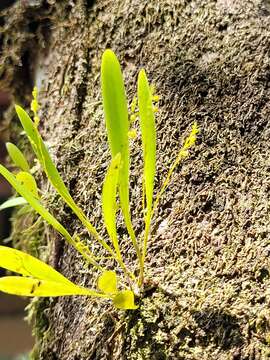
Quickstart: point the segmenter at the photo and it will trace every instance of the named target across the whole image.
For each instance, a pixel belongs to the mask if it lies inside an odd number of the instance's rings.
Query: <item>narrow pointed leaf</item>
[[[67,239],[67,241],[74,245],[74,242],[71,236],[67,231],[43,206],[33,195],[25,186],[21,185],[19,181],[15,178],[13,174],[8,171],[4,166],[0,165],[0,173],[11,185],[32,207],[32,208],[36,210],[38,214],[51,225],[61,234]]]
[[[17,105],[15,107],[17,114],[24,129],[27,135],[31,145],[39,161],[49,180],[55,189],[76,215],[86,227],[91,234],[101,243],[104,248],[110,252],[110,254],[114,256],[112,249],[103,241],[92,224],[89,221],[83,212],[76,204],[72,198],[59,173],[56,167],[53,162],[48,150],[39,133],[35,124],[24,109]]]
[[[121,158],[121,154],[119,152],[112,160],[106,175],[103,186],[102,195],[102,206],[103,216],[106,228],[115,249],[118,257],[121,258],[121,254],[120,252],[117,234],[116,223],[116,218],[117,204],[116,200],[118,181],[119,170]]]
[[[7,151],[10,157],[14,164],[22,170],[28,172],[30,169],[29,165],[26,159],[23,154],[16,145],[13,144],[9,142],[6,144]]]
[[[59,282],[65,284],[73,285],[73,283],[53,268],[42,261],[28,254],[18,250],[4,246],[0,246],[0,266],[10,271],[16,272],[22,275],[26,276],[30,276],[37,279],[47,280],[55,282]]]
[[[15,107],[17,114],[24,129],[28,137],[34,151],[39,161],[46,173],[49,179],[57,190],[58,190],[60,194],[63,193],[66,195],[69,194],[67,189],[60,175],[53,162],[45,144],[44,143],[34,123],[24,109],[17,105]]]
[[[29,139],[34,151],[38,158],[39,158],[41,154],[40,153],[38,149],[39,137],[39,136],[38,132],[33,122],[30,117],[24,109],[18,105],[15,105],[15,109],[18,116],[26,134]]]
[[[9,199],[0,205],[0,211],[4,209],[13,207],[27,204],[27,201],[22,197],[15,197],[17,198],[13,198]]]
[[[42,139],[40,135],[40,144],[39,146],[42,157],[42,162],[41,163],[49,179],[55,188],[56,188],[60,195],[63,195],[70,200],[72,200],[72,199],[67,188],[62,179],[56,167],[53,162],[48,150]]]
[[[139,112],[140,124],[142,136],[143,153],[144,165],[144,183],[146,200],[147,212],[146,217],[148,222],[151,215],[153,199],[154,179],[155,175],[156,163],[156,136],[155,119],[153,110],[152,99],[152,94],[148,82],[145,71],[141,70],[138,77],[138,96]]]
[[[80,209],[71,196],[60,175],[54,164],[48,151],[41,137],[40,138],[40,143],[39,148],[41,153],[42,159],[40,161],[46,173],[49,180],[59,194],[66,203],[72,210],[84,225],[91,234],[94,235],[97,240],[106,250],[110,252],[111,255],[114,255],[113,251],[99,235],[94,227],[87,218],[83,211]]]
[[[32,193],[15,178],[13,174],[8,171],[4,166],[0,165],[0,173],[11,185],[31,206],[42,218],[56,230],[66,239],[68,243],[75,247],[82,256],[87,260],[89,260],[89,255],[87,251],[75,240],[74,240],[70,234],[56,218],[41,204],[39,200],[34,197]],[[108,247],[110,250],[109,246]]]
[[[117,291],[117,277],[115,272],[113,271],[104,271],[101,275],[98,280],[98,287],[100,290],[101,291],[106,294],[115,294]]]
[[[108,138],[108,141],[113,159],[119,152],[121,155],[121,161],[122,163],[119,175],[119,187],[121,207],[126,221],[129,217],[129,157],[128,134],[129,129],[128,110],[124,85],[120,65],[116,56],[111,50],[107,49],[104,53],[102,58],[101,73],[101,79],[103,102]]]
[[[132,309],[136,309],[139,307],[135,305],[134,300],[134,293],[130,290],[124,290],[119,292],[118,292],[116,296],[113,299],[113,303],[115,306],[117,308],[125,310]]]
[[[15,276],[8,276],[0,278],[0,291],[16,295],[34,297],[32,296],[45,297],[52,297],[74,295],[81,295],[103,297],[107,297],[102,294],[100,294],[92,290],[87,289],[79,287],[74,284],[70,285],[51,281],[34,279],[25,277]]]

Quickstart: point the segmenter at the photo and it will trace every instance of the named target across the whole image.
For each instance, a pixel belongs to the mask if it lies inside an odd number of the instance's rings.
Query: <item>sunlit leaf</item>
[[[122,161],[122,165],[119,177],[120,187],[120,199],[124,214],[128,211],[129,203],[129,196],[128,192],[129,184],[129,158],[128,135],[129,127],[128,114],[128,110],[124,85],[121,69],[117,58],[112,50],[107,49],[103,54],[101,69],[101,80],[104,110],[109,143],[111,152],[113,158],[120,152]]]
[[[18,116],[26,134],[28,137],[35,153],[38,159],[41,157],[40,151],[39,151],[38,147],[39,139],[39,135],[38,131],[30,117],[24,109],[18,105],[15,105],[15,109]]]
[[[4,166],[0,165],[0,173],[11,185],[32,207],[32,208],[36,210],[38,214],[51,225],[61,234],[64,236],[69,243],[74,244],[74,242],[71,236],[65,228],[56,220],[54,216],[49,213],[40,202],[39,200],[35,198],[31,192],[17,180],[13,174],[7,170]]]
[[[24,129],[29,139],[35,153],[38,159],[45,171],[49,179],[58,191],[67,195],[69,194],[67,189],[60,175],[53,162],[45,144],[44,143],[35,125],[27,113],[24,109],[17,105],[15,107],[17,114]]]
[[[39,148],[42,156],[42,160],[40,160],[41,163],[49,179],[59,193],[60,195],[64,195],[67,198],[72,201],[72,199],[67,188],[64,183],[57,169],[52,160],[48,150],[41,137],[40,136],[40,141]]]
[[[115,272],[113,271],[104,271],[98,279],[98,287],[103,293],[108,294],[115,294],[117,291],[117,277]]]
[[[106,243],[99,235],[94,227],[87,218],[81,209],[77,205],[72,198],[59,173],[56,167],[53,162],[48,150],[41,137],[37,129],[36,125],[31,119],[27,113],[24,109],[17,105],[15,105],[16,111],[22,125],[27,135],[33,149],[37,157],[49,180],[59,194],[89,231],[104,248],[115,258],[115,255],[111,248]],[[86,259],[88,258],[82,254]]]
[[[34,178],[31,174],[27,172],[21,171],[16,176],[16,178],[20,184],[24,186],[29,191],[30,191],[35,198],[39,198],[38,192],[38,188],[36,182]]]
[[[26,159],[23,154],[16,145],[13,144],[8,142],[6,145],[7,151],[14,164],[22,170],[28,172],[30,169],[29,165]]]
[[[42,160],[40,161],[46,173],[48,178],[56,190],[63,199],[73,211],[76,215],[86,227],[87,229],[106,250],[110,252],[111,255],[114,255],[113,251],[99,235],[94,227],[87,218],[83,211],[80,209],[71,196],[53,162],[45,144],[40,136],[39,145],[39,151],[41,152]]]
[[[128,135],[129,129],[128,110],[123,78],[119,62],[116,56],[112,50],[106,49],[102,56],[101,75],[101,82],[103,102],[108,139],[111,152],[113,159],[119,152],[121,155],[121,168],[119,174],[119,185],[120,203],[127,228],[138,256],[140,255],[131,221],[129,201],[129,142]]]
[[[152,215],[154,183],[156,164],[156,135],[155,120],[152,102],[152,93],[148,83],[147,77],[145,72],[143,69],[139,72],[138,81],[138,99],[139,111],[140,125],[142,137],[144,169],[143,178],[143,206],[145,206],[145,197],[146,199],[145,226],[145,230],[142,248],[142,262],[140,268],[139,285],[142,285],[143,280],[144,264],[147,248],[147,244],[150,231],[151,219]]]
[[[130,290],[124,290],[119,292],[118,292],[114,298],[113,299],[113,303],[115,306],[117,308],[126,310],[131,309],[136,309],[139,307],[135,305],[134,300],[134,293]]]
[[[88,289],[82,288],[73,284],[70,285],[62,283],[44,280],[40,280],[31,278],[16,276],[8,276],[0,278],[0,291],[16,295],[34,297],[32,296],[47,297],[51,297],[73,295],[81,295],[102,297],[106,297],[104,295]]]
[[[50,280],[48,281],[58,282],[66,284],[74,284],[50,266],[38,259],[28,254],[18,250],[4,246],[0,246],[0,266],[6,269],[11,271],[16,272],[25,276],[30,276],[37,279]]]
[[[153,199],[154,179],[155,175],[156,163],[156,136],[155,119],[153,110],[152,99],[152,94],[148,82],[145,71],[141,70],[138,77],[138,96],[139,112],[140,124],[142,135],[143,154],[144,166],[144,181],[147,211],[146,217],[148,222],[151,215]]]
[[[39,200],[34,197],[32,193],[15,178],[13,174],[8,171],[4,166],[0,165],[0,174],[4,176],[5,178],[11,185],[31,206],[43,219],[62,235],[63,235],[67,242],[74,246],[81,255],[88,261],[89,259],[89,252],[84,249],[70,234],[62,224],[58,222],[58,220],[42,205]],[[93,264],[93,262],[90,263]],[[110,250],[109,246],[108,247]]]
[[[121,254],[120,252],[117,234],[116,223],[116,218],[117,204],[116,200],[118,181],[118,177],[121,158],[121,154],[119,152],[113,159],[109,167],[104,181],[102,193],[102,204],[103,216],[106,228],[109,235],[111,239],[117,255],[121,259]]]
[[[0,211],[4,209],[21,205],[23,205],[27,204],[27,201],[22,197],[15,197],[17,198],[13,198],[9,199],[0,205]]]

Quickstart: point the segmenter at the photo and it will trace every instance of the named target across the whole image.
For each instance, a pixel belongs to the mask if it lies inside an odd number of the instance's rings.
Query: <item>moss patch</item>
[[[124,315],[116,312],[109,304],[82,298],[60,298],[48,303],[46,311],[50,332],[49,338],[39,331],[40,343],[35,358],[44,359],[191,359],[266,359],[269,355],[269,238],[269,110],[269,66],[267,52],[269,48],[269,9],[266,1],[173,1],[165,0],[143,3],[137,0],[116,2],[104,0],[89,8],[85,2],[78,2],[68,11],[62,11],[67,22],[57,22],[52,34],[50,47],[46,61],[40,60],[39,67],[43,69],[43,130],[62,174],[74,197],[88,213],[91,220],[101,229],[100,192],[109,157],[105,136],[100,96],[99,72],[101,55],[106,46],[113,48],[121,59],[131,101],[138,69],[143,65],[162,98],[157,118],[158,148],[158,167],[157,186],[159,186],[191,123],[196,120],[201,128],[200,142],[192,155],[177,171],[156,215],[147,262],[148,286],[138,311]],[[62,242],[56,263],[63,273],[78,283],[95,284],[95,273],[84,268],[78,255]],[[138,234],[142,231],[140,200],[141,153],[137,139],[132,145],[132,197],[134,225]],[[56,206],[59,211],[59,218],[73,231],[83,231],[68,209]],[[134,255],[120,225],[120,231],[123,236],[122,245],[127,255],[126,261],[134,265]],[[48,203],[54,208],[57,200],[48,196]],[[49,239],[49,243],[59,238],[53,235]],[[91,242],[85,233],[85,240]]]

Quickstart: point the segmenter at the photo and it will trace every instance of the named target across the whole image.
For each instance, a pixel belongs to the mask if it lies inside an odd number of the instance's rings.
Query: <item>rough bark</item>
[[[138,310],[127,312],[116,311],[110,304],[88,298],[70,297],[39,301],[33,305],[37,343],[33,356],[37,359],[197,359],[267,359],[270,353],[269,280],[269,188],[269,137],[270,133],[269,108],[269,84],[270,78],[269,47],[270,4],[268,0],[193,0],[160,0],[152,1],[130,0],[100,0],[95,3],[77,0],[53,2],[50,6],[38,1],[31,13],[37,20],[35,29],[29,29],[29,1],[17,26],[24,29],[20,36],[13,33],[14,39],[24,39],[23,45],[17,40],[19,59],[26,59],[24,72],[33,73],[41,87],[43,133],[56,160],[59,169],[74,198],[86,210],[91,220],[101,229],[100,193],[102,181],[109,159],[101,104],[99,72],[102,52],[109,47],[115,50],[122,64],[130,101],[135,91],[136,75],[140,67],[144,67],[162,98],[157,116],[158,150],[158,173],[156,184],[158,189],[192,122],[197,121],[201,129],[199,142],[189,159],[178,169],[153,221],[153,231],[147,259],[147,286]],[[89,286],[95,282],[96,274],[92,269],[86,270],[80,257],[58,236],[46,228],[51,263],[72,280]],[[140,211],[141,161],[140,142],[136,139],[132,145],[132,213],[137,234],[142,232],[142,215]],[[83,231],[75,217],[50,190],[46,197],[47,204],[70,231]],[[19,69],[16,62],[5,65],[9,80],[22,100],[22,91],[13,75]],[[137,265],[130,245],[123,236],[122,245],[126,251],[126,261],[132,266]],[[22,11],[22,5],[14,5],[12,11]],[[4,34],[11,39],[11,26]],[[43,37],[27,37],[41,32]],[[85,241],[91,241],[84,232]],[[26,45],[28,54],[22,51]]]

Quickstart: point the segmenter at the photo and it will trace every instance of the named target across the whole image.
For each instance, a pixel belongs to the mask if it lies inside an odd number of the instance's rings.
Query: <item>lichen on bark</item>
[[[267,1],[248,1],[203,0],[185,1],[161,0],[145,2],[137,0],[101,1],[94,4],[81,1],[55,3],[50,10],[52,15],[50,43],[45,56],[39,58],[37,66],[41,87],[42,114],[42,131],[57,162],[58,167],[74,197],[86,211],[93,222],[101,229],[100,189],[109,158],[105,135],[100,93],[99,71],[102,52],[109,46],[116,52],[122,64],[130,101],[135,91],[136,76],[140,67],[144,67],[161,96],[160,107],[157,117],[158,149],[158,174],[155,185],[160,185],[192,122],[197,121],[201,129],[199,143],[189,159],[178,169],[153,221],[153,231],[147,261],[147,284],[138,311],[123,313],[117,312],[110,304],[86,298],[73,297],[42,301],[38,311],[36,326],[38,336],[35,359],[208,359],[266,359],[270,353],[269,341],[270,323],[268,313],[269,299],[269,144],[269,39],[270,7]],[[56,235],[51,233],[48,242],[57,244],[51,254],[51,262],[64,274],[74,281],[87,285],[93,283],[96,275],[91,269],[85,269],[81,258]],[[132,145],[132,210],[136,233],[142,232],[141,210],[138,205],[140,197],[141,153],[139,141],[135,140]],[[82,231],[80,224],[53,193],[47,196],[47,204],[71,231]],[[129,243],[123,237],[122,244],[127,254],[126,261],[133,265],[134,254]],[[86,242],[91,240],[84,233]]]

